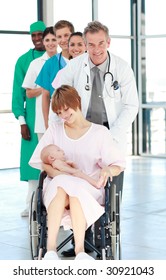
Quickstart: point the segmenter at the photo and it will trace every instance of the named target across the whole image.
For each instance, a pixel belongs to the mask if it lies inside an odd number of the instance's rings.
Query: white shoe
[[[44,260],[60,260],[60,258],[59,258],[57,253],[54,251],[48,251],[45,255],[43,259]]]
[[[79,252],[75,258],[75,260],[95,260],[95,259],[86,253],[84,252],[80,252],[80,254]]]
[[[21,217],[29,217],[29,209],[27,208],[25,209],[21,212]]]

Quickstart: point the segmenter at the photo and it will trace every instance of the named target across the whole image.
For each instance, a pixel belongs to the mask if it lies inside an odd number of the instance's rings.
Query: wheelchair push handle
[[[43,182],[47,175],[46,171],[42,171],[40,174],[39,179],[39,183],[38,187],[39,189],[43,189]]]
[[[110,189],[112,187],[113,183],[110,178],[109,176],[107,182],[107,183],[105,187],[106,190],[107,188]]]

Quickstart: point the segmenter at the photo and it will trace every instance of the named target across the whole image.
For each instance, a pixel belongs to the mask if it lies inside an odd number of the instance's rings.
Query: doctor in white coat
[[[96,21],[94,21],[89,23],[87,27],[84,30],[84,37],[87,49],[87,53],[81,55],[69,61],[65,68],[60,71],[52,83],[53,87],[56,88],[63,84],[67,84],[75,87],[81,96],[83,115],[90,119],[88,116],[88,111],[91,104],[91,97],[93,81],[93,75],[92,68],[97,65],[100,70],[100,73],[103,90],[99,97],[103,99],[104,107],[102,107],[100,112],[103,116],[103,124],[109,127],[111,133],[115,141],[119,144],[121,149],[126,152],[127,136],[127,132],[132,123],[135,119],[138,112],[138,96],[134,74],[130,66],[122,59],[108,52],[108,49],[110,45],[109,29],[101,23]]]

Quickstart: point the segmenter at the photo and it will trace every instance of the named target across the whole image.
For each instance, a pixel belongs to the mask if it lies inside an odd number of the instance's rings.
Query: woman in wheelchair
[[[76,260],[86,259],[93,260],[95,259],[85,253],[84,246],[85,230],[89,227],[104,213],[104,187],[109,177],[111,178],[120,174],[125,169],[125,158],[120,152],[118,148],[115,144],[108,129],[104,126],[92,123],[85,119],[81,111],[81,99],[78,93],[73,87],[66,85],[61,85],[55,92],[52,98],[52,110],[59,116],[59,121],[51,124],[38,144],[30,160],[29,164],[33,167],[47,172],[47,176],[44,182],[43,191],[43,200],[47,210],[47,223],[48,227],[47,252],[43,259],[59,259],[58,255],[56,251],[57,245],[56,243],[60,226],[67,230],[72,228],[74,236]],[[49,144],[54,144],[61,148],[65,152],[66,158],[74,162],[80,170],[95,180],[99,180],[100,184],[100,188],[96,188],[84,179],[64,173],[52,167],[51,165],[42,163],[40,156],[42,149]]]

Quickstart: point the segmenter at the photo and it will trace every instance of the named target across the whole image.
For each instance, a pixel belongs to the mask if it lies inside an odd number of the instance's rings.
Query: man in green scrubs
[[[21,214],[22,217],[27,217],[29,214],[29,204],[32,192],[36,189],[38,181],[39,175],[39,171],[29,166],[28,162],[38,142],[37,134],[34,133],[35,113],[35,106],[36,98],[30,98],[26,97],[26,90],[22,87],[23,81],[31,61],[43,55],[45,51],[42,41],[42,34],[46,27],[42,21],[38,21],[30,24],[30,29],[31,39],[34,45],[34,49],[31,49],[24,54],[19,57],[17,61],[15,66],[13,86],[12,97],[12,111],[15,116],[19,121],[22,139],[21,137],[20,171],[20,181],[28,181],[28,192],[26,202],[26,208]]]

